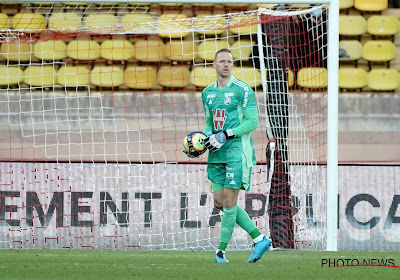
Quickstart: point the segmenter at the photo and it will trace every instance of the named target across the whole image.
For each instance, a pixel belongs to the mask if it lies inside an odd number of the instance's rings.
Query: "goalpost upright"
[[[327,16],[329,20],[327,22],[327,56],[326,56],[328,72],[327,97],[327,129],[326,142],[327,148],[326,150],[327,154],[327,158],[326,162],[327,166],[326,171],[326,197],[321,200],[325,201],[326,198],[326,209],[323,209],[322,211],[326,217],[326,221],[322,221],[326,224],[326,243],[324,247],[326,250],[333,251],[337,251],[337,240],[338,210],[338,192],[337,188],[338,180],[338,172],[337,168],[338,164],[338,50],[339,52],[338,45],[338,27],[339,7],[338,0],[266,0],[262,1],[258,0],[249,0],[245,1],[241,0],[220,1],[216,0],[211,1],[207,0],[194,0],[189,2],[192,4],[203,4],[207,3],[212,4],[257,4],[261,2],[264,4],[309,4],[316,5],[323,4],[327,4],[330,6],[327,10]],[[201,237],[195,240],[191,240],[187,237],[188,233],[186,231],[185,226],[196,228],[200,227],[201,221],[193,221],[189,220],[187,216],[190,214],[188,208],[189,200],[195,199],[188,197],[186,192],[183,192],[184,188],[175,191],[180,193],[180,205],[175,209],[180,215],[180,227],[185,229],[181,232],[185,241],[174,239],[175,231],[167,232],[158,239],[160,234],[155,230],[149,233],[146,231],[148,227],[155,226],[151,223],[154,216],[158,217],[156,211],[152,213],[152,201],[159,199],[168,193],[164,185],[164,189],[159,192],[153,192],[153,190],[146,192],[141,192],[140,188],[135,194],[136,199],[143,200],[144,206],[144,222],[140,221],[141,225],[142,225],[146,228],[139,233],[137,238],[139,243],[143,242],[141,238],[151,243],[153,239],[157,241],[167,239],[171,237],[172,243],[177,241],[178,245],[174,244],[160,244],[161,248],[165,248],[170,249],[181,248],[180,245],[189,247],[190,248],[209,248],[208,245],[204,245],[206,241],[202,240],[201,233],[194,233]],[[128,190],[123,188],[122,187],[123,191],[121,197],[123,198],[117,202],[119,203],[114,203],[113,199],[116,199],[112,195],[105,191],[100,192],[100,210],[98,214],[107,224],[107,209],[114,209],[113,211],[114,217],[118,220],[118,224],[121,226],[122,224],[122,229],[111,229],[104,227],[99,227],[98,231],[94,230],[95,234],[99,234],[99,236],[93,236],[93,240],[98,237],[105,236],[112,234],[116,236],[115,238],[123,236],[123,238],[128,239],[131,237],[124,237],[126,235],[132,234],[130,233],[128,228],[128,233],[125,232],[125,227],[130,228],[126,225],[127,221],[123,219],[128,219],[129,215],[128,213],[130,208],[129,203],[129,199],[132,199],[132,196],[128,198]],[[153,163],[153,170],[150,170],[152,167],[142,166],[141,157],[139,161],[138,167],[134,167],[134,171],[126,171],[125,165],[118,170],[118,176],[117,174],[114,179],[117,183],[115,183],[118,189],[118,181],[124,179],[124,172],[130,173],[131,172],[133,173],[132,178],[135,183],[137,179],[141,183],[146,182],[144,183],[155,184],[153,181],[157,181],[157,175],[167,173],[174,169],[176,173],[174,176],[178,178],[178,179],[175,178],[177,184],[182,182],[178,182],[180,177],[184,172],[177,167],[173,167],[171,168],[163,166],[158,165]],[[261,24],[258,24],[257,40],[259,45],[261,42],[262,48],[259,48],[260,61],[260,70],[262,74],[261,77],[263,88],[263,92],[265,100],[267,100],[267,84],[268,82],[266,77],[267,69],[266,65],[264,65],[264,60],[262,55],[264,47],[262,33]],[[80,215],[90,214],[85,210],[84,206],[77,206],[76,209],[71,209],[71,216],[73,211],[77,217],[74,221],[80,226],[80,222],[86,223],[85,222],[89,223],[89,221],[81,219],[85,221],[79,221],[79,213],[75,211],[81,211]],[[29,207],[31,216],[36,206],[34,205],[40,200],[37,193],[29,193],[33,196],[27,200],[29,200],[31,204]],[[187,1],[173,0],[156,0],[152,1],[139,1],[137,2],[144,3],[187,3]],[[47,197],[51,199],[51,203],[55,202],[56,205],[58,205],[56,199],[60,199],[64,202],[63,198],[61,197],[60,193],[56,192],[57,188],[52,190],[55,194],[48,194]],[[88,193],[82,192],[79,197],[75,194],[71,195],[71,201],[73,200],[76,202],[89,198],[90,198]],[[198,194],[196,194],[195,198],[200,197],[200,206],[204,206],[205,202],[208,198],[203,192],[203,190],[198,190]],[[99,158],[92,157],[93,165],[96,165],[101,157],[107,158],[108,154],[104,143],[104,154],[100,154]],[[65,3],[62,1],[56,1],[46,0],[38,1],[26,0],[22,0],[18,2],[27,3],[37,2],[46,3],[46,2],[53,3]],[[59,209],[58,206],[52,206],[48,208],[47,213],[50,216],[49,221],[56,210],[58,214]],[[172,228],[175,221],[163,221],[164,223],[160,226],[160,230],[163,230],[165,228],[169,229],[170,223]],[[135,3],[135,1],[115,0],[110,0],[106,3]],[[68,169],[66,177],[73,176],[70,174],[76,175],[75,173],[80,173],[75,170]],[[162,202],[164,208],[163,208],[161,212],[163,211],[167,212],[170,205],[172,204],[167,204],[167,202]],[[99,2],[90,0],[88,1],[81,0],[77,0],[73,2],[80,3],[94,3]],[[66,234],[61,234],[56,237],[58,245],[59,239],[66,237],[67,240],[69,232]],[[156,105],[152,105],[150,98],[144,101],[149,103],[148,108],[147,108],[151,115],[151,107]],[[147,144],[148,139],[142,140],[139,135],[138,145],[144,145],[143,143]],[[133,246],[130,244],[136,244],[136,237],[135,236],[133,241],[130,240],[126,241],[127,246]],[[141,133],[140,128],[142,124],[140,123],[137,128],[134,129],[134,133],[140,135]],[[9,224],[16,223],[13,218],[16,218],[11,214],[8,222]],[[84,185],[84,180],[90,181],[90,178],[83,177],[80,183],[83,189]],[[104,183],[110,178],[108,174],[102,174]],[[120,134],[119,128],[116,123],[111,124],[114,125],[116,130],[115,135]],[[262,125],[268,129],[268,124],[269,120],[267,115],[265,121],[266,123]],[[196,218],[205,218],[201,216],[203,210],[197,212]],[[90,106],[92,106],[92,102],[99,97],[93,94],[93,101],[90,98]],[[267,103],[261,104],[265,106],[265,112],[266,116],[268,111],[267,105],[268,101],[264,101]],[[127,136],[128,140],[122,140],[123,144],[129,145],[129,137]],[[82,175],[86,176],[90,176],[87,171],[81,171]],[[166,186],[171,178],[167,177],[163,179],[167,182],[164,183]],[[312,158],[313,164],[318,163],[318,158]],[[48,161],[54,161],[58,163],[58,158],[54,157]],[[82,160],[81,165],[82,169],[87,168],[83,165],[87,162],[83,161]],[[188,184],[195,184],[189,179],[191,178],[186,178]],[[306,205],[309,201],[309,194],[306,194]],[[55,239],[53,235],[55,233],[49,233],[50,239]],[[80,179],[76,177],[68,177],[75,181]],[[47,127],[45,123],[45,127],[46,133],[48,128],[51,129],[51,124]],[[98,170],[93,169],[93,174],[98,174]],[[6,200],[5,201],[3,197],[3,204],[8,207]],[[8,236],[7,233],[2,235],[0,231],[0,237]],[[153,155],[151,151],[150,154],[151,160],[154,160]],[[9,195],[14,196],[11,191],[4,195]],[[173,193],[167,200],[171,200],[175,193]],[[46,225],[45,219],[41,216],[41,220]],[[9,170],[7,169],[6,171],[1,171],[5,174],[8,174]],[[93,135],[97,132],[96,129],[93,129],[92,134]],[[70,163],[75,164],[72,160],[68,157]],[[175,217],[175,212],[168,217]],[[56,222],[63,224],[62,217],[61,220]],[[149,248],[160,248],[155,246],[149,246]],[[296,111],[296,105],[293,105],[294,109],[291,110]],[[115,150],[118,150],[119,146],[115,145]],[[131,149],[132,154],[136,154],[136,150],[132,151]],[[166,155],[162,154],[161,158],[164,159]],[[129,128],[128,120],[125,125]],[[74,146],[74,142],[71,142],[70,146]],[[84,147],[84,142],[82,142],[80,146]],[[226,18],[230,18],[230,15],[226,15],[225,14]],[[71,104],[66,101],[67,107]],[[10,163],[16,160],[11,158]],[[238,248],[243,248],[243,246],[239,245],[238,244]],[[285,164],[289,164],[289,159],[286,159],[287,163]],[[53,65],[58,63],[53,60]],[[146,172],[145,176],[143,176],[142,172]],[[30,217],[26,217],[26,221],[28,221]],[[209,235],[211,236],[210,239],[213,238],[208,230]],[[104,133],[103,131],[103,138],[106,138]],[[170,161],[166,161],[163,163],[170,163]],[[272,138],[268,135],[269,141]],[[128,162],[130,163],[131,159],[129,157]],[[106,93],[104,98],[108,98]],[[89,107],[89,111],[94,108]],[[71,121],[67,117],[67,122]],[[155,125],[150,122],[150,126]],[[186,128],[190,127],[190,125],[186,125]],[[165,133],[158,131],[157,129],[157,133]],[[8,183],[4,179],[4,184]],[[5,241],[0,240],[0,244]],[[128,135],[131,131],[125,133]],[[117,158],[116,163],[119,164],[118,160]],[[52,167],[54,169],[58,169],[58,165],[56,168]],[[204,212],[207,214],[207,208]],[[210,219],[210,228],[212,223]],[[98,241],[92,241],[93,244]],[[56,104],[56,100],[54,100],[54,104]],[[170,103],[174,104],[174,100]],[[45,112],[43,108],[43,116]],[[57,126],[57,134],[59,128]],[[175,161],[179,163],[179,159]],[[189,170],[190,172],[194,172],[193,170]],[[135,175],[137,171],[139,175]],[[17,192],[15,192],[15,196],[17,196]],[[39,211],[37,207],[35,211]],[[36,159],[33,159],[34,164]],[[295,161],[294,165],[298,164]],[[95,185],[94,189],[98,188]],[[84,228],[79,230],[84,231]],[[16,112],[9,112],[10,114]],[[46,162],[47,160],[45,157],[44,159]],[[310,177],[315,175],[313,173]],[[304,179],[301,177],[300,181]],[[165,38],[171,40],[171,38]],[[204,66],[208,63],[206,63],[202,66]],[[160,101],[162,98],[160,95]],[[104,100],[100,101],[104,103]],[[119,138],[116,135],[115,138]],[[58,137],[56,141],[59,141]],[[94,139],[93,142],[97,142]],[[148,176],[149,173],[152,176]],[[46,184],[48,180],[45,180]],[[192,245],[193,242],[196,245]],[[103,247],[107,247],[105,244]],[[124,244],[123,247],[127,247]],[[145,245],[143,248],[147,248]],[[154,103],[159,105],[157,102]],[[67,112],[68,107],[65,111]],[[119,117],[118,113],[116,116]],[[228,28],[227,26],[223,28]],[[43,117],[43,118],[45,122],[45,118]],[[303,128],[301,123],[301,128]],[[35,129],[33,127],[33,132]],[[80,148],[83,150],[85,148]],[[150,181],[145,181],[148,179]],[[139,222],[139,217],[137,219]],[[184,94],[184,91],[181,93]],[[76,102],[79,103],[79,100]],[[24,131],[21,132],[24,134]],[[178,138],[175,134],[175,137]],[[164,147],[164,144],[161,145]],[[166,147],[168,144],[165,144]],[[300,162],[302,159],[299,159]],[[323,178],[325,175],[322,175]],[[307,208],[308,206],[303,207]],[[149,145],[151,146],[151,142]],[[178,151],[174,151],[175,153]],[[122,175],[119,174],[121,172]],[[317,181],[321,179],[317,179]],[[71,221],[73,220],[71,217]],[[170,98],[173,99],[174,97]],[[124,102],[125,100],[121,101]],[[152,178],[145,178],[150,177]]]

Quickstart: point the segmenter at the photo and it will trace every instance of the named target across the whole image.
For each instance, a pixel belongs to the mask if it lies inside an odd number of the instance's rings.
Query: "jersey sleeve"
[[[248,110],[257,110],[257,105],[254,92],[252,88],[251,87],[247,85],[247,86],[243,88],[243,92],[240,98],[241,98],[243,110],[244,112]]]

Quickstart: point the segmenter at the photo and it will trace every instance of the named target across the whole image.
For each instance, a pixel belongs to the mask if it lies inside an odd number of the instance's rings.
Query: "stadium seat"
[[[10,42],[6,43],[2,43],[0,49],[1,56],[5,59],[9,61],[25,62],[33,60],[32,59],[33,54],[32,51],[32,45],[28,43],[17,43]]]
[[[258,20],[256,15],[245,15],[237,14],[239,15],[232,16],[229,22],[230,26],[229,31],[234,34],[238,34],[242,35],[246,34],[248,35],[257,33],[257,26]]]
[[[215,57],[215,53],[220,49],[227,48],[229,48],[229,44],[228,44],[227,40],[205,40],[200,43],[198,48],[199,54],[199,58],[209,61],[213,61]]]
[[[360,68],[350,67],[341,67],[339,70],[338,79],[339,84],[339,88],[348,89],[361,89],[367,86],[368,84],[367,77],[367,73],[364,69]]]
[[[108,60],[112,60],[121,61],[125,60],[132,59],[134,55],[134,50],[133,45],[130,41],[126,40],[118,39],[114,39],[112,40],[106,40],[101,43],[100,50],[100,56],[105,59]]]
[[[367,31],[367,22],[365,18],[363,16],[359,15],[339,15],[339,35],[346,36],[360,36],[366,33]]]
[[[372,69],[368,74],[368,87],[376,91],[394,91],[400,87],[400,75],[397,69]]]
[[[108,66],[100,65],[96,65],[98,66],[94,66],[90,73],[90,84],[94,85],[94,86],[111,88],[118,87],[124,84],[123,70],[120,67],[112,65]]]
[[[29,65],[24,71],[24,83],[33,87],[40,87],[51,86],[56,85],[56,73],[54,70],[53,65]]]
[[[294,73],[291,69],[287,69],[287,74],[288,86],[289,88],[293,86],[294,84]]]
[[[93,40],[79,39],[78,40],[74,40],[68,43],[67,48],[67,57],[68,57],[75,60],[96,60],[100,58],[100,44]]]
[[[368,61],[369,66],[371,69],[371,62],[382,62],[386,63],[389,68],[390,66],[390,61],[394,60],[396,56],[396,48],[393,42],[392,42],[388,40],[370,40],[365,43],[363,47],[363,58]]]
[[[165,48],[165,54],[168,59],[174,61],[193,61],[197,58],[198,54],[198,45],[192,41],[188,40],[189,41],[183,40],[171,40],[166,43]]]
[[[139,39],[135,41],[134,46],[134,58],[140,61],[149,62],[159,62],[164,60],[165,56],[165,47],[164,43],[160,40],[155,40],[151,39],[147,40],[141,39]]]
[[[354,5],[354,0],[339,0],[339,9],[348,9],[353,7]]]
[[[122,28],[125,32],[133,32],[136,34],[146,34],[151,33],[151,32],[154,28],[154,27],[151,23],[155,21],[151,15],[149,14],[138,14],[130,13],[124,15],[121,20]]]
[[[215,36],[221,34],[226,33],[227,21],[227,19],[222,15],[217,15],[219,14],[214,15],[208,14],[201,14],[203,15],[198,15],[194,20],[193,24],[193,28],[195,32],[201,35],[208,36],[210,35]]]
[[[0,86],[4,87],[5,86],[9,86],[18,85],[18,84],[23,82],[24,77],[23,72],[18,66],[0,66]]]
[[[1,13],[0,14],[0,31],[4,31],[10,29],[11,25],[10,27],[10,20],[7,14]]]
[[[18,13],[14,15],[12,22],[12,29],[17,30],[25,32],[35,32],[39,33],[43,31],[46,27],[46,19],[42,14],[36,13]]]
[[[363,47],[360,41],[356,40],[342,40],[340,41],[339,42],[339,60],[342,61],[355,61],[356,66],[357,64],[357,60],[361,59],[362,57]]]
[[[58,84],[66,87],[70,87],[85,86],[89,85],[89,71],[87,67],[82,65],[70,65],[66,64],[68,65],[63,65],[57,72],[57,82]]]
[[[372,35],[375,36],[391,36],[393,41],[394,39],[394,35],[396,35],[399,31],[399,21],[397,17],[388,15],[372,15],[367,21],[367,32]]]
[[[216,70],[211,66],[197,66],[192,69],[191,74],[191,79],[190,77],[191,84],[195,86],[200,88],[204,88],[210,85],[216,81]]]
[[[81,19],[78,14],[70,12],[66,13],[54,13],[49,17],[48,24],[49,29],[68,33],[76,32],[77,31],[81,28],[82,24]]]
[[[260,71],[252,67],[248,67],[244,66],[245,67],[235,67],[232,72],[232,75],[237,78],[245,82],[251,86],[252,88],[256,88],[262,84]]]
[[[66,58],[66,44],[64,41],[60,40],[51,40],[47,41],[35,43],[33,47],[34,55],[37,59],[49,61],[54,61],[61,60],[65,58]]]
[[[188,66],[171,66],[167,65],[169,66],[164,66],[160,67],[158,74],[158,82],[160,86],[171,88],[177,88],[175,87],[181,88],[189,86],[191,81],[190,78],[190,71]]]
[[[310,67],[306,68],[302,68],[298,71],[297,76],[297,85],[301,87],[314,89],[317,88],[323,88],[327,87],[328,83],[328,71],[326,68],[320,67]]]
[[[151,89],[155,87],[157,83],[157,71],[156,67],[148,66],[144,66],[128,65],[123,74],[124,78],[124,83],[128,88],[139,89]]]
[[[382,11],[388,8],[388,0],[354,0],[354,6],[357,10],[369,12],[375,12]]]
[[[85,28],[92,32],[99,33],[113,33],[117,28],[118,30],[118,18],[113,14],[107,13],[89,13],[84,19],[84,24]]]
[[[165,38],[182,38],[188,35],[190,30],[190,26],[191,24],[189,20],[186,15],[182,14],[174,14],[163,14],[158,18],[157,23],[158,21],[159,36]]]
[[[248,61],[251,56],[253,47],[256,43],[257,42],[245,39],[239,39],[232,44],[230,48],[232,55],[233,58],[239,60],[244,61]]]

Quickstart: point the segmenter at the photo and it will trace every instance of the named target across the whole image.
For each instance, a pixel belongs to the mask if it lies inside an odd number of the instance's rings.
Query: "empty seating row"
[[[339,35],[348,36],[360,36],[367,33],[372,35],[381,36],[392,36],[399,33],[399,21],[397,17],[388,15],[373,15],[368,18],[368,20],[364,17],[360,15],[339,15]]]
[[[357,40],[341,40],[339,43],[339,61],[356,61],[360,59],[363,59],[369,62],[388,62],[388,66],[390,66],[390,62],[396,58],[396,48],[395,44],[388,40],[369,40],[363,45]]]
[[[394,91],[400,87],[400,76],[399,72],[395,69],[374,69],[368,72],[361,68],[345,67],[341,67],[339,70],[339,88],[352,90],[357,89],[361,89],[368,86],[371,90],[380,91]]]
[[[369,12],[375,12],[382,11],[388,8],[388,0],[339,0],[339,8],[342,9],[348,9],[353,7],[357,9],[357,10]]]
[[[99,33],[110,33],[111,30],[121,30],[125,32],[140,34],[146,34],[151,33],[157,28],[161,37],[172,38],[179,38],[187,36],[192,28],[199,34],[210,35],[221,34],[225,32],[227,27],[230,32],[234,34],[255,34],[257,31],[257,15],[244,15],[240,14],[229,17],[218,15],[204,14],[192,19],[183,14],[168,13],[160,15],[158,18],[153,18],[150,14],[136,13],[127,13],[122,16],[117,16],[111,13],[97,13],[89,14],[82,18],[76,13],[54,13],[50,15],[48,19],[42,14],[26,12],[16,14],[11,18],[6,14],[0,13],[0,30],[7,30],[11,28],[15,30],[26,32],[41,32],[47,28],[51,30],[66,32],[75,32],[83,28],[92,32]]]
[[[0,47],[0,56],[7,60],[22,62],[32,60],[32,56],[39,60],[50,61],[56,61],[68,58],[75,60],[80,60],[87,61],[100,59],[120,61],[134,59],[146,62],[160,62],[166,59],[174,61],[193,61],[198,58],[211,61],[214,60],[215,53],[218,49],[225,48],[231,49],[233,58],[244,61],[248,60],[255,42],[250,40],[239,40],[231,44],[224,40],[206,40],[198,44],[192,41],[170,40],[166,45],[160,40],[152,40],[138,39],[133,43],[128,40],[119,39],[105,40],[100,44],[93,40],[88,40],[73,40],[67,43],[61,40],[50,40],[33,44],[25,43],[3,43]]]

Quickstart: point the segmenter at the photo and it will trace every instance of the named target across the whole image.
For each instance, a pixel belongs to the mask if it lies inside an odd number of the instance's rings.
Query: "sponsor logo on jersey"
[[[225,113],[225,109],[219,109],[219,108],[215,110],[212,110],[213,115],[214,129],[216,130],[223,129],[226,118]]]
[[[244,107],[246,107],[248,102],[248,92],[247,87],[245,87],[246,89],[244,97],[243,106]]]
[[[207,98],[215,98],[216,95],[214,94],[209,94],[211,95],[207,95]]]
[[[229,97],[225,97],[224,102],[225,105],[230,105],[231,101],[231,98]]]
[[[235,181],[233,180],[228,184],[235,185],[236,185]]]
[[[233,179],[234,177],[234,173],[228,172],[226,174],[226,178]]]

